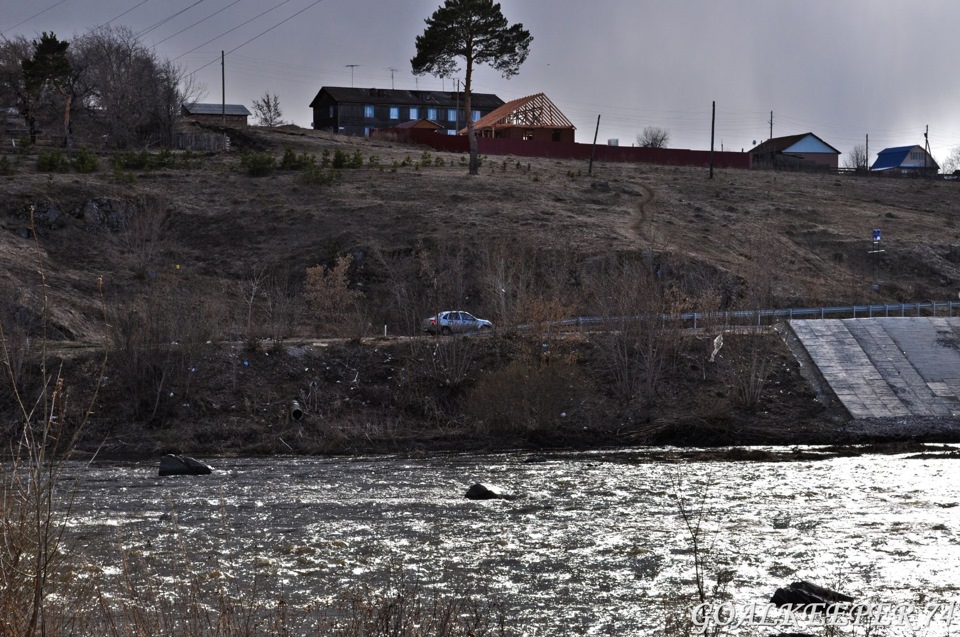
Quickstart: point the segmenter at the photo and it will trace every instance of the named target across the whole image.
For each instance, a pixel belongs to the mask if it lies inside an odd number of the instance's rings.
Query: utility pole
[[[770,115],[770,119],[769,124],[770,128],[769,139],[773,139],[773,127],[774,115],[772,110],[771,109]]]
[[[344,66],[351,68],[351,88],[355,87],[354,86],[354,69],[359,66],[361,65],[357,64],[348,64]]]
[[[596,127],[595,134],[593,142],[588,170],[588,175],[592,175],[592,169],[597,139],[599,129],[600,117],[602,117],[598,114],[597,122]]]
[[[391,90],[395,89],[394,82],[394,73],[399,69],[393,68],[395,67],[391,67],[388,69],[391,73]]]
[[[929,129],[929,125],[927,125],[924,132],[925,144],[924,169],[924,176],[926,179],[929,175],[928,170],[928,159],[930,155],[930,148],[928,135]]]
[[[715,124],[716,104],[713,100],[712,105],[711,134],[710,157],[710,167],[709,178],[713,180],[714,174],[714,151],[715,129]]]
[[[459,122],[459,109],[460,99],[459,86],[460,82],[458,78],[454,78],[454,85],[456,96],[456,114],[455,118],[456,124],[455,123],[456,131],[460,131]]]
[[[225,55],[223,50],[221,51],[222,85],[222,125],[224,128],[226,123],[225,116]]]
[[[869,171],[869,134],[866,134],[865,143],[865,155],[864,159],[865,167],[866,171]]]

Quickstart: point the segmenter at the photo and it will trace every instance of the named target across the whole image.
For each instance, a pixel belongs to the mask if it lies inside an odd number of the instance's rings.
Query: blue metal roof
[[[908,146],[888,148],[879,152],[877,159],[871,167],[871,170],[884,170],[899,167],[906,158],[910,151],[914,149],[916,145]]]

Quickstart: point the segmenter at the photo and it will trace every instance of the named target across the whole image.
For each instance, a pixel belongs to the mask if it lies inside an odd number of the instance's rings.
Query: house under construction
[[[575,139],[575,127],[543,92],[508,102],[476,121],[473,126],[477,137],[513,139],[517,140],[573,143]],[[468,130],[464,127],[457,134],[466,135]]]

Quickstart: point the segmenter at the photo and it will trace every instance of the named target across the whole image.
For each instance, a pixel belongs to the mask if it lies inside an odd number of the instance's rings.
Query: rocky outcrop
[[[204,463],[189,457],[170,454],[163,456],[160,461],[159,476],[182,475],[207,475],[212,473],[212,468]]]

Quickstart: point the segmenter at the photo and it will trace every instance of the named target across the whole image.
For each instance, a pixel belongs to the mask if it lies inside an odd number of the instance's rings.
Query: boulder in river
[[[502,499],[513,500],[513,496],[503,494],[495,490],[489,488],[479,483],[475,483],[469,487],[465,495],[466,499],[477,500]]]
[[[178,475],[207,475],[212,473],[212,468],[204,463],[190,457],[167,454],[162,457],[160,462],[159,473],[160,476]]]
[[[778,588],[769,602],[779,608],[790,604],[794,610],[804,610],[808,607],[815,604],[820,606],[808,609],[826,611],[828,606],[840,604],[848,604],[854,601],[852,597],[805,581],[791,583],[787,588]]]

